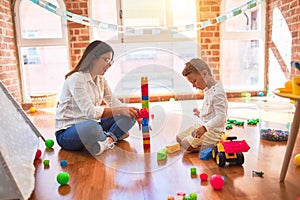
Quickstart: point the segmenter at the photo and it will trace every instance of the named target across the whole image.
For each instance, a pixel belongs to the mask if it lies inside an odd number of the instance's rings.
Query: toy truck
[[[214,160],[215,160],[218,166],[223,167],[224,167],[226,163],[230,163],[232,165],[239,165],[239,166],[243,165],[244,161],[244,157],[243,152],[247,152],[250,148],[248,144],[247,144],[245,140],[242,140],[238,141],[236,136],[223,135],[218,143],[213,147],[212,152],[212,156]]]

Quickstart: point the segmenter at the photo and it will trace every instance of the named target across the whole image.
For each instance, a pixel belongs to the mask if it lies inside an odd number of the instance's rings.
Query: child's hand
[[[196,138],[201,138],[202,135],[206,132],[206,128],[204,126],[200,126],[200,127],[192,132],[192,136]]]
[[[200,111],[196,108],[194,108],[193,111],[195,116],[200,117]]]

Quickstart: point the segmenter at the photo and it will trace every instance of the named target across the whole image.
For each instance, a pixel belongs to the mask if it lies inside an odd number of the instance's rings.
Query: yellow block
[[[143,140],[143,144],[150,144],[150,140]]]
[[[177,143],[170,145],[166,146],[166,148],[168,153],[173,153],[179,151],[180,151],[180,144],[178,143]]]

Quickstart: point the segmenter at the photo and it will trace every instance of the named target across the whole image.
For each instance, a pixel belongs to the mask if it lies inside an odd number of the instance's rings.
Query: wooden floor
[[[161,148],[175,142],[175,134],[191,125],[193,117],[191,111],[195,103],[187,102],[180,103],[170,102],[160,104],[151,103],[150,112],[154,114],[154,119],[151,123],[151,150],[144,153],[141,136],[141,132],[136,125],[130,132],[130,137],[123,141],[118,143],[116,148],[108,151],[96,158],[85,151],[79,152],[62,151],[56,142],[52,150],[46,150],[41,139],[40,148],[43,153],[41,159],[35,162],[36,170],[36,179],[35,188],[30,199],[47,200],[72,199],[107,200],[128,199],[165,200],[169,195],[175,198],[178,192],[183,192],[187,194],[196,193],[199,199],[227,199],[247,199],[296,200],[300,195],[300,167],[297,167],[293,161],[294,156],[300,152],[300,133],[298,136],[285,181],[280,184],[279,177],[287,142],[273,142],[261,139],[259,133],[259,125],[251,126],[246,123],[243,127],[235,126],[226,133],[237,136],[239,140],[245,139],[250,146],[250,150],[244,154],[245,162],[243,166],[227,166],[223,168],[217,166],[214,160],[203,161],[199,159],[199,153],[187,153],[183,151],[168,155],[165,161],[157,161],[156,152]],[[54,139],[54,112],[38,110],[36,113],[27,113],[46,139]],[[229,117],[240,120],[245,120],[258,117],[258,111],[254,103],[242,102],[230,102]],[[226,182],[221,191],[215,191],[209,182],[200,182],[199,173],[206,173],[210,176],[214,174],[219,174],[225,177]],[[70,174],[70,180],[68,185],[60,186],[56,180],[56,175],[63,170]],[[264,172],[264,177],[252,177],[252,170]],[[191,177],[190,170],[194,166],[197,170],[197,177]],[[50,167],[46,168],[42,165],[45,159],[50,160]],[[68,165],[64,167],[60,166],[60,160],[66,160]]]

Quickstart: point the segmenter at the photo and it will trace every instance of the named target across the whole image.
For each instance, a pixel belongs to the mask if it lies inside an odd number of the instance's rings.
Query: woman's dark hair
[[[114,56],[114,52],[111,46],[104,42],[99,40],[95,40],[88,45],[83,54],[77,65],[69,72],[65,75],[65,79],[74,73],[80,71],[86,72],[90,70],[92,66],[93,65],[91,65],[94,60],[99,58],[102,55],[109,52],[112,52],[112,56]]]

